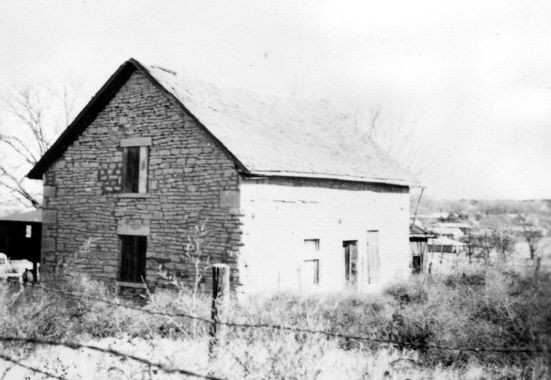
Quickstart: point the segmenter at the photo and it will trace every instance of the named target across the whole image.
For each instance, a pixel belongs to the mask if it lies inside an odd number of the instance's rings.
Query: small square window
[[[119,277],[119,281],[128,282],[140,283],[145,280],[146,270],[146,256],[147,238],[144,236],[119,235],[121,243],[121,256]]]
[[[122,193],[147,193],[147,187],[148,146],[130,146],[123,148],[123,159],[122,182]]]

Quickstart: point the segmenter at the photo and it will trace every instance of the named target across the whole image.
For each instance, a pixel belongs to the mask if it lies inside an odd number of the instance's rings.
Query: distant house
[[[466,244],[445,236],[440,236],[433,239],[429,239],[427,256],[429,273],[436,274],[449,274],[462,272],[463,274],[467,270],[471,270],[477,267],[478,263],[472,263],[469,259],[466,253]]]
[[[460,241],[452,239],[446,236],[441,236],[429,240],[429,252],[446,253],[450,253],[457,254],[464,253],[464,251],[466,244]]]
[[[472,227],[470,224],[463,222],[459,223],[449,222],[441,222],[433,225],[429,230],[435,235],[434,238],[429,240],[429,252],[456,253],[462,253],[466,244],[464,244],[461,240],[470,233]]]
[[[41,240],[42,218],[40,209],[15,213],[0,218],[0,252],[5,254],[11,260],[28,260],[33,263],[39,263],[41,259]]]
[[[439,236],[445,236],[454,239],[459,240],[466,236],[472,229],[472,227],[469,223],[463,222],[440,222],[432,225],[431,230]]]
[[[193,266],[183,253],[197,226],[204,222],[206,233],[201,249],[210,261],[230,264],[232,288],[250,292],[281,289],[324,290],[333,291],[341,289],[369,290],[394,279],[407,276],[411,259],[408,247],[409,187],[416,184],[415,180],[346,119],[331,111],[327,105],[316,106],[194,82],[158,66],[146,66],[131,58],[118,69],[29,173],[27,177],[44,180],[44,199],[42,253],[43,266],[49,267],[76,251],[86,238],[98,238],[91,255],[83,257],[79,269],[119,287],[165,286],[169,283],[158,272],[160,264],[187,282],[193,281]],[[210,272],[204,270],[207,287]]]
[[[452,227],[431,227],[430,230],[438,236],[446,237],[452,239],[458,239],[456,240],[462,239],[465,235],[462,231],[461,229]]]

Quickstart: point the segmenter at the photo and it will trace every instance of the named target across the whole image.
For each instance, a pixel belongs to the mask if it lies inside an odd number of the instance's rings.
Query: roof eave
[[[317,179],[334,180],[351,182],[384,184],[389,185],[407,187],[422,187],[422,185],[415,181],[411,181],[399,179],[385,178],[372,178],[351,176],[335,175],[324,173],[315,173],[297,172],[258,170],[249,170],[249,175],[264,177],[287,177],[300,178]]]

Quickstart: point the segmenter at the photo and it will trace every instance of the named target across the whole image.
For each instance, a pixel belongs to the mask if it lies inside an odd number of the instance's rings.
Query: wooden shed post
[[[212,267],[212,296],[211,317],[212,321],[209,331],[210,338],[209,343],[209,358],[213,360],[216,347],[219,343],[221,334],[219,323],[223,318],[225,314],[229,300],[230,286],[230,272],[228,264],[214,264]]]

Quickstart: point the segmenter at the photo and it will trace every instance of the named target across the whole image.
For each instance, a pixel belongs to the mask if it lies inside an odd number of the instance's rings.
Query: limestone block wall
[[[161,264],[172,273],[191,284],[193,280],[193,267],[184,254],[184,248],[197,225],[206,223],[207,236],[202,248],[211,261],[231,264],[233,285],[238,282],[236,262],[241,243],[239,204],[239,175],[232,159],[214,141],[193,118],[185,114],[143,75],[136,72],[81,135],[49,169],[45,175],[44,220],[42,254],[45,271],[75,252],[88,237],[98,239],[76,270],[85,271],[95,278],[112,282],[118,278],[120,259],[120,245],[118,233],[147,235],[147,264],[146,281],[152,287],[167,284],[159,275],[158,268]],[[147,194],[121,194],[122,153],[121,139],[150,136]],[[210,272],[206,271],[205,284],[209,284]]]

